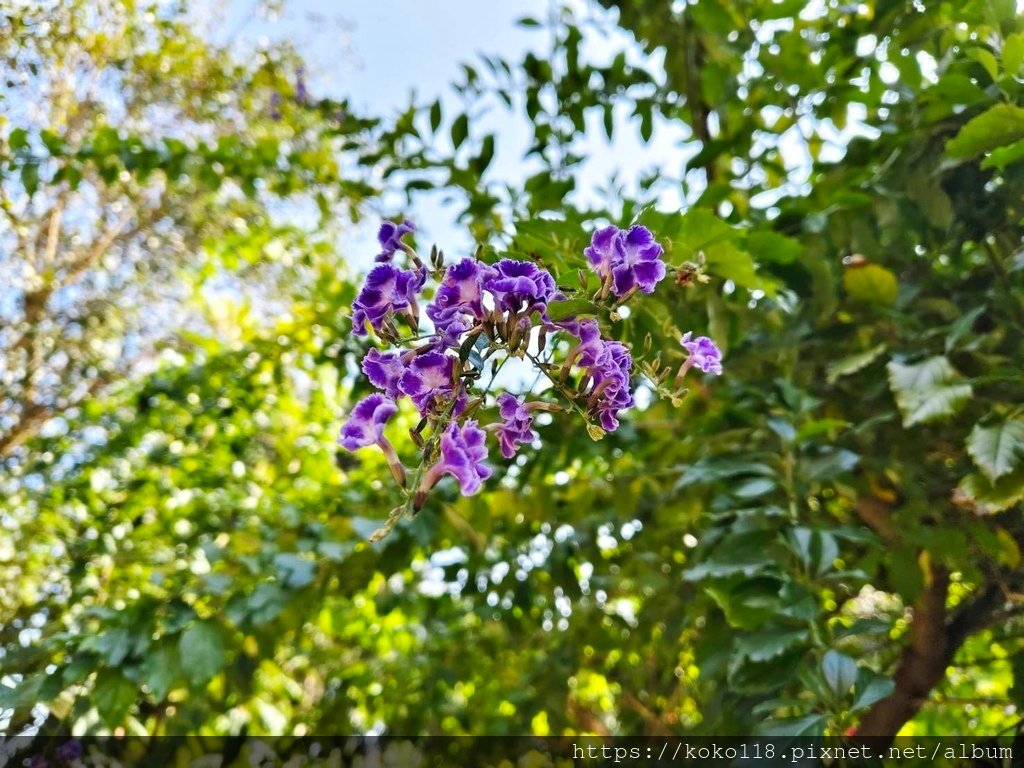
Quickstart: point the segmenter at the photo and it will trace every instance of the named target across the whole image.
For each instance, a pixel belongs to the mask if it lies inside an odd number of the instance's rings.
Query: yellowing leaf
[[[1003,476],[993,484],[983,475],[979,473],[973,473],[965,477],[961,482],[957,490],[974,501],[976,511],[980,514],[991,514],[1009,509],[1024,500],[1024,466],[1010,474]]]
[[[847,294],[853,301],[888,305],[894,302],[898,294],[898,282],[894,272],[878,264],[868,263],[847,268],[843,275],[843,284]]]

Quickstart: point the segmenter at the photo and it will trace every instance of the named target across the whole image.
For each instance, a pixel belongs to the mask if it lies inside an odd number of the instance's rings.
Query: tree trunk
[[[926,574],[926,586],[914,608],[909,643],[903,653],[894,676],[895,689],[892,694],[873,705],[857,728],[857,736],[885,739],[890,744],[906,723],[913,718],[945,675],[945,671],[966,639],[988,623],[993,612],[1002,601],[1001,590],[995,585],[989,585],[980,590],[976,598],[961,608],[947,621],[946,603],[949,583],[949,572],[943,568],[931,568]]]

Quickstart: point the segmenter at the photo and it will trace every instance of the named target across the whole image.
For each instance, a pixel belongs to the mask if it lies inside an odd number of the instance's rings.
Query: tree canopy
[[[271,43],[249,57],[209,41],[184,5],[76,0],[45,7],[3,2],[0,48],[6,80],[0,91],[0,382],[0,728],[14,734],[33,724],[54,732],[520,734],[987,734],[1019,728],[1024,700],[1024,515],[1024,22],[1012,2],[605,1],[519,23],[550,33],[550,54],[468,61],[450,99],[418,103],[397,115],[359,116],[345,100],[312,94],[296,50]],[[507,460],[492,445],[483,490],[466,498],[448,481],[378,541],[372,535],[404,500],[381,453],[335,445],[347,412],[374,389],[358,365],[377,340],[353,334],[352,304],[364,283],[339,232],[382,207],[382,195],[400,191],[409,213],[423,197],[450,195],[477,250],[447,259],[525,259],[550,270],[564,294],[585,286],[566,313],[592,315],[606,337],[632,350],[635,404],[607,431],[575,412],[534,419],[536,439]],[[606,225],[647,227],[664,250],[671,278],[629,300],[627,313],[585,298],[601,280],[579,273],[593,232]],[[585,190],[580,165],[623,131],[648,144],[678,130],[687,138],[625,184]],[[503,138],[484,128],[494,110],[529,127],[528,177],[498,179],[491,162]],[[664,383],[686,358],[681,336],[709,336],[723,352],[721,377],[690,370],[685,394]],[[403,405],[388,428],[400,456],[415,452],[418,412]],[[420,255],[448,247],[411,234]]]

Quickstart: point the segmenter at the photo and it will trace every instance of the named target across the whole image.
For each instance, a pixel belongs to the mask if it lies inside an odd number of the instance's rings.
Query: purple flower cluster
[[[497,415],[482,428],[475,413],[491,401],[486,391],[475,398],[468,388],[485,373],[489,358],[496,352],[532,360],[574,410],[586,414],[593,438],[618,428],[621,413],[635,404],[632,387],[633,359],[628,345],[604,337],[598,319],[574,317],[552,320],[551,303],[567,299],[550,272],[533,261],[504,258],[491,265],[466,257],[444,269],[441,260],[433,259],[431,272],[402,238],[416,230],[408,220],[383,223],[378,234],[382,251],[353,304],[353,332],[362,337],[370,325],[382,340],[396,347],[389,351],[370,349],[360,363],[367,380],[379,391],[357,402],[338,436],[339,445],[351,451],[374,444],[383,451],[396,481],[406,494],[408,511],[420,510],[429,491],[447,474],[455,478],[463,496],[475,494],[491,474],[485,433],[492,432],[505,460],[538,439],[533,414],[535,410],[566,411],[554,402],[501,393],[494,399]],[[647,228],[635,225],[626,230],[608,226],[595,232],[584,256],[601,279],[601,289],[587,303],[610,311],[638,292],[651,293],[666,274],[662,248]],[[405,469],[383,430],[399,410],[404,397],[418,413],[419,423],[409,434],[423,454],[412,485],[407,487]],[[721,374],[721,352],[709,338],[686,334],[681,341],[688,354],[678,377],[690,367]],[[567,333],[576,338],[556,377],[549,347],[548,360],[538,360],[549,334]],[[439,281],[425,313],[434,328],[421,336],[418,299],[429,274]],[[413,331],[412,338],[401,339],[394,318],[401,318]],[[390,263],[401,250],[409,258],[409,270]]]
[[[485,464],[488,454],[485,442],[485,432],[478,427],[476,420],[468,420],[461,425],[452,422],[442,434],[440,440],[440,458],[424,476],[418,491],[425,495],[443,475],[449,474],[457,479],[462,496],[469,496],[479,492],[484,480],[490,477],[492,470]]]
[[[390,264],[381,264],[370,271],[364,285],[353,304],[353,332],[361,337],[367,334],[365,326],[367,322],[379,333],[394,314],[406,312],[411,322],[416,322],[416,296],[424,284],[426,273],[421,270],[417,272],[400,269]]]
[[[548,302],[565,297],[559,291],[550,273],[531,262],[508,259],[503,259],[494,266],[493,273],[483,283],[483,287],[493,295],[496,306],[500,311],[524,315],[536,311],[545,312]]]
[[[601,337],[597,321],[589,320],[574,324],[569,330],[579,338],[579,344],[570,352],[565,368],[575,362],[584,370],[584,376],[590,383],[586,393],[586,409],[595,415],[604,430],[613,431],[619,427],[618,414],[634,404],[630,381],[632,365],[632,357],[628,348],[620,342],[607,340]]]
[[[484,283],[497,273],[494,268],[470,258],[466,258],[448,268],[431,304],[426,308],[426,313],[434,325],[436,331],[441,335],[444,346],[452,347],[457,346],[459,337],[478,322],[484,320],[488,313],[484,306]]]
[[[441,345],[449,348],[458,346],[461,337],[475,327],[495,326],[506,313],[515,320],[514,327],[530,324],[526,317],[536,312],[545,320],[548,302],[564,298],[550,273],[532,262],[504,258],[493,266],[467,258],[449,267],[426,313],[433,323]]]
[[[621,298],[640,290],[649,294],[654,292],[655,286],[666,276],[666,267],[661,258],[664,251],[648,228],[635,224],[626,231],[610,225],[593,233],[591,244],[584,252],[591,266],[614,295]]]
[[[507,459],[511,458],[517,453],[519,445],[532,443],[538,435],[532,429],[533,419],[523,397],[517,398],[509,393],[502,393],[497,399],[499,414],[503,421],[498,424],[496,430],[502,455]]]

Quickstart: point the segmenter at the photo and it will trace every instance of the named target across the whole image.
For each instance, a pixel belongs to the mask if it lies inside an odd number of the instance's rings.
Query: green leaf
[[[773,280],[763,277],[757,273],[755,264],[751,256],[731,243],[722,242],[708,246],[705,251],[707,267],[708,271],[725,279],[731,280],[739,286],[746,288],[763,290],[768,296],[774,296],[777,289],[777,283]]]
[[[0,710],[11,708],[27,708],[39,703],[39,692],[46,677],[38,674],[20,681],[16,686],[11,687],[0,681]]]
[[[857,372],[867,367],[886,351],[887,347],[884,343],[876,346],[866,351],[842,358],[827,366],[827,382],[832,385],[840,378]]]
[[[1016,33],[1007,37],[1003,45],[1002,51],[1003,67],[1006,73],[1011,76],[1016,76],[1020,71],[1022,63],[1024,63],[1024,34],[1020,33]]]
[[[14,128],[8,136],[8,142],[11,149],[17,151],[27,148],[29,146],[28,135],[28,131],[23,128]]]
[[[29,162],[22,166],[21,173],[21,180],[27,194],[31,197],[38,190],[39,184],[39,164],[35,162]]]
[[[454,121],[451,128],[451,139],[454,147],[458,149],[468,136],[468,116],[465,114],[460,114]]]
[[[802,443],[816,436],[837,430],[846,428],[850,426],[849,422],[841,419],[826,418],[822,419],[812,420],[802,424],[797,432],[795,439],[796,443]]]
[[[486,136],[483,140],[480,153],[473,161],[473,167],[476,172],[481,175],[485,172],[493,159],[495,148],[495,138],[493,134]]]
[[[843,285],[848,295],[853,301],[867,303],[890,305],[896,300],[899,288],[896,276],[892,271],[878,264],[870,263],[848,267],[843,274]]]
[[[746,238],[746,248],[759,262],[771,262],[779,264],[789,264],[799,259],[803,253],[803,246],[797,241],[770,231],[756,231],[748,234]]]
[[[101,719],[110,727],[118,726],[123,722],[131,707],[135,703],[138,693],[138,687],[117,670],[104,669],[99,672],[91,698]]]
[[[711,597],[722,611],[729,626],[750,631],[762,630],[766,622],[778,615],[780,608],[780,582],[774,578],[741,578],[714,584],[705,588],[705,592]]]
[[[164,700],[175,684],[180,678],[180,658],[177,646],[165,643],[156,649],[146,657],[141,667],[142,679],[150,689],[154,697],[158,701]]]
[[[852,658],[831,649],[825,655],[822,661],[822,674],[829,688],[839,697],[844,697],[856,681],[858,674],[858,668],[856,663]]]
[[[712,554],[702,562],[683,572],[683,579],[687,581],[698,581],[708,578],[720,578],[738,574],[750,577],[761,571],[771,569],[775,564],[770,546],[774,538],[773,534],[763,531],[752,531],[731,536],[720,543]]]
[[[1009,104],[998,104],[972,119],[962,128],[956,136],[947,143],[946,154],[951,158],[966,159],[1024,139],[1024,108]]]
[[[781,628],[761,631],[747,635],[738,639],[735,645],[735,653],[754,662],[764,662],[776,657],[795,645],[805,643],[808,638],[808,631],[803,628]]]
[[[966,475],[958,486],[958,491],[975,502],[978,514],[991,514],[1007,510],[1024,500],[1024,465],[1011,473],[1003,476],[994,483],[990,482],[984,475],[977,473]]]
[[[286,587],[299,588],[307,586],[314,581],[316,571],[314,562],[303,558],[293,553],[280,553],[274,557],[274,563],[281,581]]]
[[[600,309],[594,302],[584,299],[572,299],[568,300],[553,301],[548,306],[548,314],[552,321],[560,321],[573,316],[582,315],[596,315]]]
[[[903,417],[904,426],[908,427],[937,420],[957,413],[973,395],[973,388],[966,383],[945,357],[936,356],[915,364],[907,365],[894,361],[890,362],[887,367],[890,386]]]
[[[885,698],[891,694],[895,687],[894,683],[891,679],[876,675],[863,684],[859,683],[854,692],[854,701],[850,708],[855,711],[865,709],[878,701]]]
[[[809,715],[804,717],[798,718],[771,720],[758,725],[754,730],[755,735],[766,738],[819,736],[823,733],[827,720],[826,715]]]
[[[184,663],[186,675],[195,686],[204,685],[222,669],[226,662],[225,642],[222,629],[215,623],[207,621],[193,624],[182,634],[179,644],[179,652]]]
[[[432,132],[436,133],[440,126],[442,118],[442,108],[439,100],[434,102],[430,109],[429,118]]]
[[[1008,420],[984,428],[979,424],[975,426],[968,437],[966,446],[968,452],[990,481],[994,483],[1001,477],[1013,471],[1024,458],[1024,422],[1017,420]]]
[[[1011,144],[995,149],[985,158],[981,161],[981,167],[987,169],[991,168],[1002,169],[1009,165],[1019,162],[1024,159],[1024,138]]]
[[[994,82],[998,78],[999,70],[998,61],[992,52],[985,48],[979,47],[975,47],[967,51],[968,56],[981,64]]]
[[[906,188],[908,196],[919,208],[927,220],[935,227],[944,230],[949,228],[953,221],[954,213],[950,199],[940,184],[938,179],[926,173],[915,173],[907,179]]]
[[[660,213],[649,207],[639,217],[637,222],[648,227],[673,256],[673,261],[695,258],[698,252],[716,243],[737,239],[738,232],[707,208],[694,208],[681,215]]]

